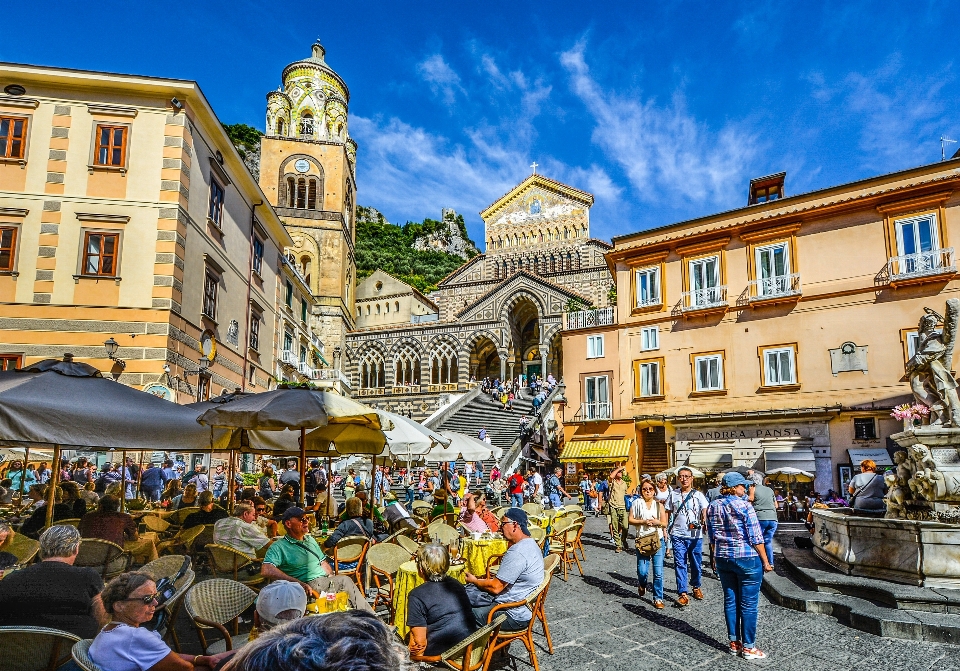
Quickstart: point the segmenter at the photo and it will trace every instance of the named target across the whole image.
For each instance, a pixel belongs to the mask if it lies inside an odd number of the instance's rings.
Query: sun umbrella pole
[[[125,512],[126,502],[126,450],[123,449],[120,467],[121,480],[120,503],[120,511],[121,513]]]
[[[299,504],[301,508],[304,506],[305,496],[305,489],[304,485],[305,479],[306,450],[305,435],[305,427],[300,427],[300,462],[299,466],[301,475],[301,480],[299,490]]]
[[[60,471],[59,467],[61,448],[59,444],[54,444],[53,463],[55,467],[51,469],[51,476],[49,483],[45,526],[49,528],[53,522],[55,503],[55,492],[59,482]]]
[[[228,506],[230,514],[232,515],[234,511],[235,489],[235,451],[231,449],[229,453],[228,482]]]
[[[330,518],[330,506],[332,495],[332,458],[328,457],[327,460],[327,471],[326,469],[327,476],[326,481],[327,485],[326,506],[326,517]]]
[[[19,487],[21,494],[21,506],[23,506],[23,501],[25,492],[24,489],[26,482],[26,473],[28,464],[30,447],[26,446],[24,449],[24,458],[22,466],[20,483]]]
[[[134,492],[135,498],[141,490],[141,485],[143,470],[143,452],[141,449],[138,464],[138,474],[137,476],[136,491]]]

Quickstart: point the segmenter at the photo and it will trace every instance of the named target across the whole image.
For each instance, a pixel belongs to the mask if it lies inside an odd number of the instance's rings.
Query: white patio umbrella
[[[668,469],[662,472],[670,476],[675,477],[677,473],[681,468],[690,470],[695,478],[701,478],[706,477],[704,473],[698,469],[684,464],[680,464]]]
[[[428,460],[449,461],[455,461],[458,457],[466,461],[479,461],[489,459],[499,459],[502,455],[502,449],[461,433],[450,431],[439,431],[440,436],[450,440],[449,447],[439,447],[432,449],[427,456]]]

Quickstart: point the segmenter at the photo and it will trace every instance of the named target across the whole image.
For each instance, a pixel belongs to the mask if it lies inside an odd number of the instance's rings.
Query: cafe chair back
[[[73,660],[82,671],[107,671],[92,660],[89,655],[89,649],[93,639],[83,639],[76,642],[72,647],[71,654]]]
[[[415,554],[419,548],[421,544],[412,538],[404,535],[395,537],[393,542],[404,549],[411,556]]]
[[[173,585],[175,591],[171,596],[161,607],[167,614],[162,625],[155,630],[171,643],[174,650],[180,653],[181,649],[175,626],[170,625],[175,623],[183,604],[184,595],[193,583],[197,575],[188,564],[188,569]],[[151,576],[156,582],[165,578],[173,578],[179,573],[186,555],[166,555],[143,566],[140,571]]]
[[[196,628],[204,654],[214,654],[221,651],[234,649],[234,642],[241,644],[248,637],[242,636],[235,642],[233,637],[238,635],[238,619],[240,614],[255,602],[257,593],[249,587],[233,580],[214,578],[194,584],[186,593],[185,608]],[[207,637],[212,629],[218,631],[223,637],[222,641],[208,642]],[[225,624],[233,622],[233,635],[228,631]]]
[[[554,532],[550,541],[550,553],[559,555],[560,560],[563,566],[563,580],[567,581],[568,569],[572,569],[574,562],[579,570],[581,576],[583,575],[582,566],[576,552],[576,541],[583,527],[582,523],[576,523],[564,529]]]
[[[441,544],[448,545],[456,541],[460,538],[460,533],[453,527],[442,523],[440,524],[431,524],[427,530],[428,542],[438,539]]]
[[[70,633],[52,628],[34,627],[6,626],[0,628],[0,667],[6,671],[53,671],[63,664],[70,660],[72,647],[80,638]]]
[[[546,590],[550,580],[550,574],[546,574],[542,582],[524,601],[496,604],[489,612],[487,621],[489,625],[503,611],[513,608],[525,606],[531,610],[531,617],[525,629],[517,631],[506,631],[500,630],[491,645],[489,654],[493,654],[499,649],[507,647],[515,640],[521,640],[528,651],[530,656],[530,661],[535,671],[539,671],[539,665],[536,654],[533,639],[533,626],[538,619],[536,615],[538,609],[542,608]]]
[[[551,638],[545,613],[545,602],[550,585],[552,582],[552,577],[560,562],[560,556],[555,554],[550,554],[544,560],[544,564],[545,578],[547,583],[538,607],[534,612],[534,619],[538,620],[541,622],[548,645],[549,654],[553,654],[552,638]]]
[[[394,579],[402,564],[410,560],[410,553],[399,545],[391,543],[378,543],[368,549],[366,558],[370,573],[370,578],[376,591],[376,595],[372,606],[375,612],[381,603],[386,605],[390,613],[390,621],[393,621],[394,615],[393,599],[394,593]]]
[[[365,591],[361,576],[361,570],[367,550],[370,546],[370,540],[364,536],[346,536],[339,540],[333,550],[333,567],[335,574],[352,576],[361,592]]]
[[[210,543],[205,548],[209,561],[209,565],[215,577],[227,577],[251,587],[255,587],[263,583],[265,579],[258,570],[254,575],[247,575],[246,569],[258,561],[257,557],[250,556],[232,547],[220,544]]]
[[[506,615],[499,615],[491,623],[486,625],[438,656],[423,656],[411,655],[411,660],[417,662],[435,663],[440,662],[454,671],[478,671],[488,668],[492,648],[490,644],[496,637],[503,623],[506,619]]]
[[[18,532],[14,537],[7,551],[15,555],[20,565],[26,565],[32,563],[35,559],[40,549],[40,545],[38,541],[30,538]]]
[[[542,515],[544,509],[542,505],[535,503],[526,503],[521,506],[521,509],[528,513],[528,515],[532,515],[537,516]]]
[[[80,543],[79,551],[73,566],[94,568],[100,573],[102,578],[106,581],[126,571],[130,561],[130,555],[120,546],[112,542],[97,538],[83,538]]]
[[[56,525],[66,525],[71,526],[78,529],[81,521],[80,518],[71,518],[69,519],[65,519],[56,521]]]

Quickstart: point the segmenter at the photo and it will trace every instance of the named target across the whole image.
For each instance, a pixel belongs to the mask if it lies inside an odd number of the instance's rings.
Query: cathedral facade
[[[439,394],[466,391],[483,378],[515,379],[521,375],[562,376],[561,334],[563,314],[590,305],[606,306],[612,279],[603,255],[610,246],[589,236],[589,209],[593,203],[593,195],[534,173],[480,213],[485,225],[486,253],[476,256],[441,281],[436,291],[427,296],[379,270],[358,285],[354,317],[358,328],[347,334],[345,369],[351,380],[352,393],[370,404],[424,418],[438,408]]]

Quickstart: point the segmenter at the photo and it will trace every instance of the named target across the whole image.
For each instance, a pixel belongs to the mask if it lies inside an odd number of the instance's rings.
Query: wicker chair
[[[159,538],[165,538],[170,535],[171,524],[162,518],[156,515],[146,515],[141,518],[140,522],[147,531],[151,531],[157,533]]]
[[[220,577],[219,573],[227,575],[223,577],[230,577],[234,580],[250,587],[254,587],[263,583],[265,579],[259,572],[252,576],[238,576],[239,571],[259,561],[256,557],[249,556],[232,547],[220,544],[210,543],[204,547],[209,558],[209,565],[215,577]]]
[[[560,557],[555,554],[550,554],[544,561],[544,569],[547,580],[547,584],[543,592],[543,597],[540,601],[539,606],[534,612],[534,618],[540,621],[543,627],[545,637],[547,641],[549,654],[553,654],[552,638],[550,634],[546,617],[544,604],[552,579],[554,573],[560,562]]]
[[[540,585],[524,600],[510,603],[496,604],[490,611],[488,615],[487,624],[491,624],[496,616],[501,612],[509,609],[524,606],[530,609],[531,617],[525,629],[518,631],[499,631],[495,639],[491,642],[489,656],[500,649],[508,647],[514,640],[521,640],[529,653],[531,663],[536,671],[540,671],[533,640],[533,627],[538,618],[536,616],[537,611],[542,608],[546,589],[550,580],[550,574],[546,574]]]
[[[542,528],[538,526],[530,525],[529,527],[530,535],[537,543],[540,547],[542,551],[547,537],[546,531]]]
[[[78,528],[81,521],[80,518],[72,518],[68,519],[59,520],[54,523],[57,525],[66,525],[71,526],[75,528]]]
[[[130,555],[120,546],[112,542],[97,538],[84,538],[80,541],[79,551],[73,566],[82,567],[90,567],[96,569],[105,581],[110,579],[126,571],[130,561]]]
[[[412,504],[410,512],[414,514],[424,517],[428,516],[433,507],[428,503],[424,501],[416,501]]]
[[[188,516],[193,513],[200,511],[200,507],[192,506],[186,508],[182,508],[175,511],[167,517],[166,521],[176,527],[181,527]]]
[[[585,562],[585,549],[582,540],[583,529],[585,525],[586,517],[582,515],[576,519],[574,523],[580,525],[574,544],[575,550],[580,552],[581,560]]]
[[[555,531],[550,540],[550,554],[558,554],[563,564],[563,580],[567,581],[568,568],[572,569],[572,566],[575,562],[582,577],[583,575],[582,566],[579,558],[576,553],[576,539],[581,532],[583,527],[581,523],[577,523],[559,531]]]
[[[506,615],[499,615],[490,624],[486,625],[438,656],[430,656],[410,655],[411,662],[430,663],[436,666],[438,662],[456,671],[478,671],[487,669],[492,651],[491,641],[495,640],[503,623],[506,619]]]
[[[393,621],[394,615],[393,599],[394,591],[394,579],[401,565],[410,560],[410,553],[399,545],[388,543],[378,543],[369,548],[366,554],[366,558],[372,582],[377,591],[372,607],[375,611],[380,603],[385,603],[390,613],[390,621]]]
[[[38,541],[30,538],[18,532],[14,537],[8,550],[10,552],[16,556],[18,560],[18,564],[24,565],[32,563],[39,551],[40,545]]]
[[[220,641],[209,643],[204,632],[213,629],[219,631],[224,637],[222,642],[225,650],[234,650],[234,638],[238,633],[238,616],[256,601],[257,592],[248,587],[231,580],[214,578],[197,583],[186,592],[185,607],[196,628],[204,654],[213,654],[221,651]],[[224,625],[233,622],[233,637]],[[248,638],[244,636],[236,642],[241,644]]]
[[[539,504],[535,503],[526,503],[521,506],[521,509],[525,511],[529,515],[539,516],[543,514],[543,506]]]
[[[89,655],[89,648],[92,643],[93,639],[84,639],[76,642],[72,647],[71,654],[74,661],[83,671],[106,671],[94,662]]]
[[[460,538],[460,534],[455,528],[444,523],[435,523],[430,524],[427,528],[427,533],[428,541],[438,537],[441,544],[447,545],[454,542]]]
[[[394,538],[394,543],[406,550],[411,556],[415,554],[419,548],[421,544],[412,538],[404,535]]]
[[[575,511],[579,513],[583,513],[583,507],[578,504],[572,504],[564,506],[564,511]]]
[[[181,648],[177,634],[175,624],[183,603],[183,599],[186,592],[194,582],[196,575],[189,567],[185,574],[174,585],[176,591],[161,607],[168,615],[165,625],[156,630],[165,638],[169,637],[175,650],[180,653]],[[143,566],[140,571],[151,576],[155,582],[165,577],[174,577],[180,569],[186,556],[182,555],[166,555]]]
[[[204,529],[204,525],[199,525],[186,529],[182,529],[172,538],[168,540],[160,542],[157,547],[160,554],[164,554],[168,552],[186,554],[190,554],[195,540]]]
[[[0,628],[0,666],[6,671],[53,671],[70,659],[70,649],[80,638],[70,633],[55,629],[40,627],[6,626]]]
[[[334,574],[352,576],[361,592],[365,592],[362,582],[361,573],[365,555],[370,545],[369,539],[364,536],[347,536],[340,539],[332,550]]]

